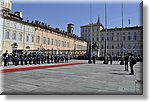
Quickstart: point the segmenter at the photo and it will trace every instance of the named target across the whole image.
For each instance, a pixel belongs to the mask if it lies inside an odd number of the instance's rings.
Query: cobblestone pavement
[[[143,69],[141,61],[137,63],[134,68],[135,72],[135,75],[129,75],[130,71],[124,71],[124,67],[123,65],[119,65],[119,62],[113,62],[113,64],[112,65],[108,64],[102,64],[102,61],[97,61],[97,63],[95,64],[87,64],[87,61],[83,60],[79,61],[75,60],[71,60],[69,63],[81,62],[85,62],[85,64],[82,64],[70,66],[64,66],[52,68],[48,68],[36,70],[25,71],[6,73],[0,73],[3,77],[3,93],[1,94],[101,94],[99,95],[107,94],[128,95],[132,94],[141,95],[143,94],[143,79],[142,75]],[[1,69],[7,69],[16,68],[15,66],[12,66],[3,68]],[[24,66],[16,66],[19,68],[24,68]],[[45,64],[44,66],[46,66],[49,64]],[[33,66],[32,64],[30,67]],[[25,66],[28,67],[30,66]]]

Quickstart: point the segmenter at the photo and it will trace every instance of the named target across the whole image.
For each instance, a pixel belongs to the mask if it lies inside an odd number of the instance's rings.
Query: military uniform
[[[14,61],[16,67],[18,64],[18,54],[17,51],[14,55]]]
[[[26,52],[24,55],[24,62],[26,66],[28,63],[28,54]]]
[[[8,64],[9,55],[7,51],[3,54],[4,66],[7,66]]]
[[[50,63],[50,54],[48,52],[47,57],[47,63]]]
[[[32,64],[32,56],[31,51],[28,55],[29,63],[31,66]]]
[[[23,64],[24,60],[24,55],[25,54],[21,53],[20,58],[21,61],[21,65],[24,65],[24,62]]]

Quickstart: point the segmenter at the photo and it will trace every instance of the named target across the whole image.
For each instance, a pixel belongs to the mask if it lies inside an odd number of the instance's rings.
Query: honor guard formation
[[[46,64],[55,63],[68,63],[69,57],[68,55],[58,54],[60,55],[56,54],[51,54],[48,52],[42,52],[38,51],[32,52],[23,52],[19,53],[18,51],[12,51],[14,52],[9,54],[7,50],[4,54],[3,52],[2,58],[4,63],[4,66],[9,66],[11,64],[16,65],[14,66],[21,65],[30,65],[35,64],[33,65],[40,64],[44,64],[48,63]]]

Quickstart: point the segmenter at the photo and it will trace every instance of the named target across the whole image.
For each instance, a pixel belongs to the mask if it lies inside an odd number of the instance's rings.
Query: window
[[[26,38],[26,42],[29,42],[29,35],[27,35]]]
[[[48,45],[50,45],[50,38],[48,38]]]
[[[114,52],[112,52],[112,55],[114,55]]]
[[[54,39],[51,39],[51,45],[54,45]]]
[[[112,44],[112,49],[114,49],[114,46]]]
[[[36,42],[39,43],[40,43],[40,36],[37,36]]]
[[[138,37],[134,36],[134,40],[137,40],[137,38]]]
[[[43,37],[43,44],[46,44],[46,37]]]
[[[97,41],[99,41],[99,38],[97,36]]]
[[[114,38],[113,37],[112,35],[112,42]]]
[[[16,40],[16,32],[14,32],[12,36],[12,39],[15,40]]]
[[[32,35],[31,40],[33,43],[34,41],[34,35]]]
[[[58,46],[60,46],[60,40],[58,40]]]
[[[94,29],[92,29],[92,32],[94,32]]]
[[[62,41],[62,47],[64,47],[64,41]]]
[[[55,41],[55,45],[58,46],[58,43],[56,38]]]
[[[90,33],[90,29],[89,27],[89,31]]]
[[[134,36],[134,40],[137,40],[136,33],[135,31]]]
[[[10,39],[10,32],[8,31],[5,32],[5,37],[6,39]]]
[[[97,33],[99,30],[100,29],[97,29]]]
[[[109,46],[107,46],[107,49],[109,49]]]
[[[19,36],[19,41],[22,41],[22,33],[20,33]]]
[[[104,41],[104,37],[102,37],[101,40]]]
[[[87,32],[87,30],[84,31]]]
[[[129,34],[128,38],[129,42],[131,40],[131,36]]]
[[[136,35],[136,32],[134,32],[134,35]]]
[[[107,37],[107,41],[109,41],[109,37]]]
[[[117,33],[117,40],[119,40],[119,33]]]
[[[64,47],[66,47],[66,40],[64,43]]]

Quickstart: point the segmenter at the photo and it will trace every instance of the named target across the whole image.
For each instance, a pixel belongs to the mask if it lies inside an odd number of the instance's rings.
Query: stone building
[[[136,56],[142,56],[143,54],[143,26],[134,26],[132,27],[126,27],[122,29],[123,28],[108,28],[107,31],[107,53],[108,55],[117,56],[121,56],[123,53],[124,51],[124,54],[131,53],[135,55]],[[106,29],[104,29],[104,26],[100,23],[99,18],[98,19],[97,23],[94,23],[79,27],[81,28],[81,38],[86,39],[84,40],[90,41],[90,37],[92,37],[92,43],[95,44],[95,42],[98,46],[97,52],[97,56],[99,56],[103,57],[105,52],[105,39]],[[94,50],[93,53],[94,54],[95,54]],[[92,29],[92,34],[91,32]]]

